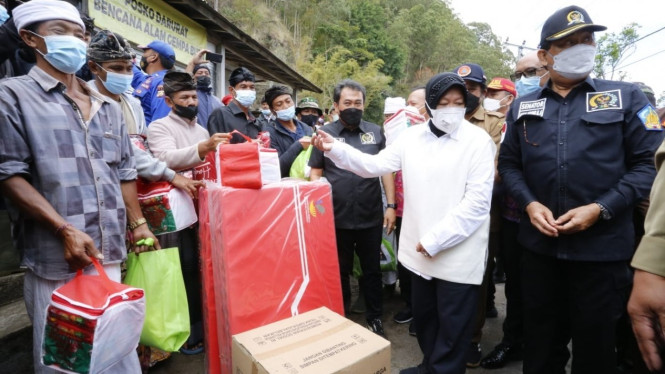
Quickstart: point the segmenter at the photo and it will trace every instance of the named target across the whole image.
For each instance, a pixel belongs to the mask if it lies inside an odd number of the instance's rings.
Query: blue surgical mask
[[[271,110],[269,109],[261,109],[261,113],[262,113],[264,117],[269,118],[271,114]]]
[[[235,90],[236,94],[235,98],[242,106],[247,108],[253,104],[256,98],[256,91],[252,90]]]
[[[295,106],[293,105],[289,107],[289,108],[277,111],[276,112],[276,118],[282,121],[289,121],[294,118],[295,114]]]
[[[9,15],[6,8],[5,7],[0,5],[0,25],[5,23],[9,17]]]
[[[515,86],[519,97],[521,97],[537,91],[541,88],[540,83],[541,78],[550,72],[546,72],[543,76],[537,76],[537,75],[530,77],[524,77],[524,76],[515,82]]]
[[[107,70],[102,68],[99,64],[97,64],[100,68],[106,72],[106,81],[102,81],[102,83],[107,90],[113,94],[121,94],[129,89],[134,75],[128,75],[111,72]]]
[[[43,36],[33,32],[33,34],[43,38],[45,42],[47,50],[46,55],[37,49],[35,50],[44,57],[44,59],[56,69],[67,74],[74,74],[86,63],[86,53],[87,47],[84,41],[76,37],[69,35],[55,35]]]

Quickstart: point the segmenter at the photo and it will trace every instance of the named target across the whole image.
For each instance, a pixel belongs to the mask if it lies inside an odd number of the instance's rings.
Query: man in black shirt
[[[355,250],[359,258],[363,274],[362,291],[367,309],[366,316],[369,329],[380,335],[384,335],[381,319],[382,311],[382,286],[380,264],[380,250],[383,228],[393,229],[395,220],[394,182],[391,175],[382,176],[388,205],[384,217],[380,181],[376,178],[366,179],[339,168],[318,149],[313,149],[310,159],[311,180],[320,179],[324,174],[332,186],[333,203],[340,270],[345,309],[348,310],[351,296],[349,276],[352,270]],[[368,154],[376,154],[385,147],[385,137],[382,130],[378,125],[362,120],[365,101],[365,88],[357,82],[345,79],[334,88],[334,107],[340,114],[340,119],[321,128],[336,138]]]
[[[254,74],[246,68],[240,67],[232,71],[229,81],[229,91],[233,98],[228,105],[214,110],[210,115],[207,126],[208,130],[211,135],[219,132],[224,133],[229,133],[236,130],[253,139],[257,138],[258,133],[265,130],[252,114],[249,109],[256,99],[255,78]],[[240,136],[234,133],[231,143],[241,143],[246,141]]]

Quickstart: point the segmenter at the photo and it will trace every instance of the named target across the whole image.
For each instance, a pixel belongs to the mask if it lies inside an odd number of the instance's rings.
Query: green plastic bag
[[[127,263],[127,272],[124,283],[135,287],[144,289],[146,302],[145,319],[139,343],[170,352],[178,351],[188,338],[190,334],[190,326],[187,297],[180,262],[178,248],[170,248],[155,251],[144,252],[137,256],[134,252],[128,254]]]
[[[290,169],[289,176],[293,178],[297,178],[302,179],[309,180],[310,174],[310,168],[308,164],[313,147],[310,145],[307,150],[301,151],[292,164]]]
[[[390,241],[384,237],[382,241],[380,257],[380,267],[382,272],[397,271],[397,259]],[[354,261],[352,275],[358,278],[362,276],[362,270],[360,265],[360,261],[356,253],[354,251]]]

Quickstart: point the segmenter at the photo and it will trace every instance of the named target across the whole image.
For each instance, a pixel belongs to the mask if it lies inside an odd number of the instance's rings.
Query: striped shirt
[[[125,258],[126,213],[120,185],[120,181],[130,181],[136,178],[135,162],[119,104],[89,89],[91,107],[90,120],[84,122],[74,101],[66,95],[66,86],[35,66],[28,75],[0,81],[0,182],[17,175],[23,177],[73,226],[89,235],[105,258],[105,264],[117,263]],[[41,277],[54,280],[69,278],[73,273],[65,260],[63,242],[54,235],[53,228],[45,227],[16,209],[10,202],[9,210],[13,225],[13,236],[16,246],[23,251],[22,264]],[[85,82],[79,81],[81,87],[86,87]]]

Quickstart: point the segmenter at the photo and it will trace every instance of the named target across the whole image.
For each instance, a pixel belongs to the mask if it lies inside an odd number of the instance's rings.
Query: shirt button
[[[100,181],[100,177],[96,177],[96,180],[99,181]]]
[[[100,206],[103,206],[104,204],[103,200],[101,203],[100,201]]]
[[[561,163],[560,168],[563,169],[565,165],[563,163],[562,165]]]
[[[559,123],[564,124],[567,122],[564,120]]]
[[[559,145],[564,145],[564,143],[562,142],[560,142]]]

